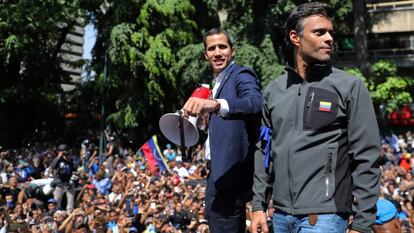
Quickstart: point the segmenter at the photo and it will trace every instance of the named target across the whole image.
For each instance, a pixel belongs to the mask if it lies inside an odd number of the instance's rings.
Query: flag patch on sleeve
[[[321,101],[320,102],[319,107],[319,111],[321,111],[330,112],[331,110],[332,103],[331,102]]]

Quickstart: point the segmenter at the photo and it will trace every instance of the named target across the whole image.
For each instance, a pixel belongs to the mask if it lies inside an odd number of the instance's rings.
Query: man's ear
[[[203,51],[204,57],[207,61],[209,58],[208,58],[206,50]]]
[[[300,36],[295,30],[291,30],[289,33],[289,37],[292,44],[298,47],[299,47],[300,40]]]

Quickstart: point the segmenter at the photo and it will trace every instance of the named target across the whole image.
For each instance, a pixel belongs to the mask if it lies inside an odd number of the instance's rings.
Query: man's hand
[[[258,232],[264,233],[268,233],[269,231],[267,225],[265,212],[261,211],[254,211],[253,213],[252,211],[252,216],[250,228],[252,233],[260,233]]]
[[[190,97],[183,107],[185,117],[192,116],[197,116],[201,114],[199,113],[206,112],[213,112],[218,111],[220,106],[219,105],[217,101],[209,99],[204,99],[196,97]]]
[[[133,196],[134,192],[134,189],[129,189],[126,194],[126,196],[131,197],[129,196]]]
[[[76,209],[72,212],[74,216],[83,215],[84,213],[84,211],[82,209],[78,208]],[[99,206],[98,207],[99,209]]]

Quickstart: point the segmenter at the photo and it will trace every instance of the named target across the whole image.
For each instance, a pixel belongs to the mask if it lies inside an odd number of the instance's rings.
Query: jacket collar
[[[217,77],[214,78],[224,77],[223,78],[223,79],[227,76],[229,76],[226,74],[232,74],[230,73],[234,70],[235,64],[234,66],[235,62],[232,60],[226,68],[219,73]]]
[[[325,64],[316,64],[311,67],[309,72],[308,75],[305,80],[308,82],[319,81],[323,79],[325,77],[332,73],[332,67],[331,63],[327,63]],[[294,83],[300,83],[304,81],[302,78],[289,63],[285,63],[285,69],[288,73],[288,78]]]
[[[233,72],[237,66],[234,61],[231,61],[231,62],[223,71],[219,73],[219,76],[221,76],[221,80],[220,85],[217,90],[214,97],[212,98],[217,98],[219,95],[222,89],[228,78]]]

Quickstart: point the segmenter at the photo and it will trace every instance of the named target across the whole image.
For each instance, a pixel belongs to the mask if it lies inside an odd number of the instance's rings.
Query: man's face
[[[292,42],[297,46],[298,52],[298,56],[301,56],[304,61],[309,64],[320,63],[326,63],[330,61],[332,49],[333,49],[333,26],[331,20],[323,16],[313,15],[303,20],[302,24],[303,26],[303,35],[297,35],[292,38],[292,31],[290,35]]]
[[[213,69],[213,71],[216,76],[229,65],[235,52],[234,48],[231,47],[227,38],[224,33],[216,34],[215,35],[207,36],[206,41],[206,47],[204,53],[205,57],[210,63]]]
[[[11,177],[9,180],[9,185],[14,188],[17,186],[18,182],[17,183],[17,178],[15,177]]]
[[[50,210],[54,210],[56,207],[57,206],[53,203],[48,203],[48,209]]]
[[[11,195],[6,195],[6,198],[5,198],[7,202],[12,202],[13,200],[13,196]]]
[[[115,185],[112,186],[112,191],[117,194],[118,194],[120,190],[119,186]]]
[[[176,206],[176,211],[179,212],[182,210],[182,204],[181,203],[177,203]]]
[[[110,221],[116,222],[118,219],[117,213],[115,212],[110,212],[108,218],[109,218],[109,222]]]
[[[87,231],[85,227],[85,226],[80,227],[82,228],[76,229],[72,232],[77,233],[87,233]]]

